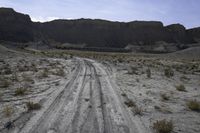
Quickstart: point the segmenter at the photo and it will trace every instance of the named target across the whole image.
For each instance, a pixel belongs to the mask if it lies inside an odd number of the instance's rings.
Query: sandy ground
[[[116,82],[120,89],[121,94],[135,102],[136,105],[143,111],[142,115],[138,115],[143,124],[148,128],[152,128],[152,126],[155,121],[165,119],[173,122],[174,126],[174,132],[179,133],[196,133],[200,132],[200,116],[199,112],[191,111],[187,106],[187,101],[192,100],[200,101],[200,81],[199,64],[197,70],[186,69],[185,70],[183,66],[187,66],[189,62],[182,62],[158,60],[156,61],[143,59],[145,60],[139,60],[129,61],[129,63],[124,63],[118,64],[116,71]],[[164,75],[164,69],[170,65],[175,75],[169,78]],[[178,91],[175,87],[179,85],[184,85],[186,90],[187,91]],[[151,70],[151,76],[149,79],[146,72],[147,68]],[[173,69],[177,64],[183,67],[177,69]],[[132,66],[135,73],[130,73],[130,67]],[[166,100],[162,97],[164,94],[167,98]],[[134,106],[132,109],[134,113]]]
[[[199,86],[200,82],[199,68],[198,64],[194,69],[189,70],[184,67],[177,67],[173,77],[167,78],[163,73],[165,66],[184,66],[183,62],[168,61],[162,60],[131,59],[125,62],[121,61],[99,61],[92,59],[75,57],[67,59],[41,57],[37,57],[28,55],[24,55],[16,56],[21,53],[17,53],[14,58],[11,54],[0,59],[1,75],[1,84],[5,83],[5,79],[9,82],[8,86],[0,88],[0,132],[5,133],[149,133],[154,132],[152,126],[155,121],[163,119],[172,120],[174,125],[174,132],[179,133],[199,133],[200,129],[200,117],[199,112],[192,111],[186,107],[186,101],[194,99],[200,101],[200,90]],[[40,110],[27,111],[26,103],[30,101],[41,104]],[[16,90],[21,87],[26,88],[25,94],[21,95],[16,95]],[[179,91],[174,87],[181,84],[185,85],[186,91]],[[14,124],[9,130],[4,127],[9,120]],[[151,71],[151,76],[147,78],[146,71],[148,67]],[[167,98],[167,100],[162,97],[163,93]],[[130,101],[134,104],[130,106]],[[138,108],[140,112],[136,112]]]

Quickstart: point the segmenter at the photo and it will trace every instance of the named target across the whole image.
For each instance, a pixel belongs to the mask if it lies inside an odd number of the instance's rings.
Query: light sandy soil
[[[200,66],[197,64],[197,69],[193,70],[188,69],[184,69],[184,66],[188,66],[188,62],[178,62],[170,60],[147,60],[143,59],[139,60],[137,59],[133,61],[129,61],[129,63],[122,63],[117,66],[116,75],[116,82],[120,89],[122,95],[127,94],[124,96],[135,102],[137,106],[143,110],[143,114],[140,116],[138,116],[144,125],[148,128],[152,128],[152,126],[155,121],[165,119],[173,122],[174,126],[174,132],[179,133],[200,133],[200,116],[199,112],[191,111],[187,106],[187,102],[190,100],[195,100],[200,101],[200,71]],[[167,66],[171,66],[174,72],[174,76],[169,78],[164,75],[164,70]],[[181,85],[181,84],[185,86],[186,92],[176,90],[176,86]],[[146,71],[149,68],[151,71],[151,77],[148,79]],[[133,67],[135,71],[135,74],[129,72],[131,67]],[[162,96],[163,94],[167,96],[167,100],[163,99]],[[174,70],[175,66],[182,66],[179,68],[175,69]],[[132,109],[134,113],[134,106]],[[200,63],[193,63],[198,64]]]
[[[67,59],[51,58],[27,55],[22,56],[19,52],[19,56],[12,57],[12,54],[4,57],[0,59],[1,75],[1,84],[6,80],[10,82],[9,86],[0,88],[0,132],[5,133],[149,133],[154,132],[152,128],[153,123],[157,120],[165,119],[173,121],[175,127],[173,132],[180,133],[199,133],[200,129],[200,117],[199,112],[192,111],[186,107],[187,100],[200,100],[200,90],[199,86],[200,82],[199,67],[196,63],[194,69],[188,70],[183,62],[179,62],[164,60],[158,60],[141,58],[129,59],[125,61],[119,61],[108,59],[110,61],[99,61],[92,59],[75,57]],[[41,109],[32,111],[27,111],[26,102],[31,101],[41,104]],[[165,66],[173,67],[177,66],[177,72],[174,68],[174,77],[167,78],[163,73]],[[24,95],[16,95],[16,88],[22,87],[27,89]],[[186,87],[186,92],[176,90],[176,86],[182,84]],[[3,126],[9,121],[13,122],[13,127],[8,130]],[[151,77],[147,79],[146,72],[147,67],[151,70]],[[161,96],[164,93],[169,99],[164,101]],[[141,116],[136,113],[136,108],[141,109]],[[135,104],[130,106],[126,103],[131,101]],[[6,115],[6,111],[9,107],[11,113]],[[11,69],[11,74],[7,69]],[[18,78],[16,80],[16,74]]]

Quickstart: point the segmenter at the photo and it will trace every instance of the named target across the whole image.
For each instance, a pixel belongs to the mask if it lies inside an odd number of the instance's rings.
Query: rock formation
[[[186,30],[184,26],[179,24],[175,24],[164,27],[162,22],[154,21],[145,21],[121,22],[113,22],[104,20],[96,19],[92,20],[92,19],[63,20],[56,20],[48,22],[42,23],[37,22],[32,22],[29,16],[27,15],[15,12],[13,9],[7,8],[0,8],[0,40],[8,41],[21,42],[32,42],[37,41],[48,43],[54,42],[65,43],[70,43],[74,45],[83,45],[87,47],[103,47],[120,48],[124,48],[131,45],[136,46],[145,46],[157,44],[156,42],[165,42],[171,44],[176,43],[180,43],[182,44],[198,42],[200,37],[200,28]]]

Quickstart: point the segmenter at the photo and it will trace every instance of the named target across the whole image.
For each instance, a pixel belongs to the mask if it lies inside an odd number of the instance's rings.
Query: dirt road
[[[139,119],[133,115],[132,111],[124,104],[124,100],[120,93],[119,94],[119,89],[115,82],[111,71],[101,64],[93,60],[78,58],[77,61],[79,62],[70,79],[62,89],[55,92],[54,97],[49,96],[43,103],[43,108],[32,115],[25,123],[15,127],[14,129],[10,130],[10,132],[23,133],[143,133],[148,132],[142,125]]]

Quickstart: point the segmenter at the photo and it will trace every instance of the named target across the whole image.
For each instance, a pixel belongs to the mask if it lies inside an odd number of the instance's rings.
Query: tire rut
[[[92,60],[87,59],[77,58],[76,60],[79,64],[76,69],[71,79],[67,84],[64,89],[60,92],[51,104],[38,119],[29,125],[24,125],[24,127],[18,131],[21,133],[83,133],[147,133],[144,129],[139,126],[134,117],[130,112],[123,104],[119,94],[117,94],[117,88],[115,83],[111,81],[111,70],[109,71],[98,63]]]

